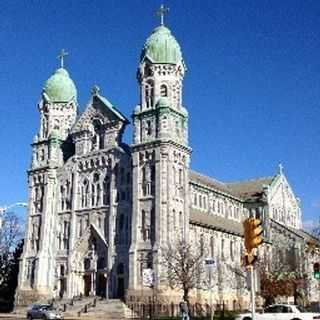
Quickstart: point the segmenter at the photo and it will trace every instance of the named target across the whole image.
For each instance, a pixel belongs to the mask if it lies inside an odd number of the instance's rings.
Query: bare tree
[[[189,295],[191,290],[200,286],[201,275],[205,272],[204,268],[203,259],[203,252],[200,250],[195,250],[192,245],[184,241],[181,240],[176,243],[174,247],[170,246],[167,250],[164,251],[162,260],[164,265],[166,269],[166,274],[165,276],[168,283],[171,288],[180,288],[183,292],[183,298],[189,305]]]
[[[307,290],[310,283],[310,277],[306,271],[304,263],[308,260],[308,256],[309,254],[305,245],[299,245],[296,243],[289,243],[285,238],[278,234],[274,234],[273,239],[272,250],[270,254],[266,254],[258,260],[257,267],[260,278],[260,294],[265,299],[266,304],[273,303],[277,297],[288,297],[293,296],[295,305],[307,295]]]
[[[14,261],[14,254],[15,250],[22,239],[23,233],[23,229],[22,224],[18,216],[13,212],[5,212],[2,217],[2,223],[0,229],[0,288],[6,284],[8,280],[10,273],[10,269]]]

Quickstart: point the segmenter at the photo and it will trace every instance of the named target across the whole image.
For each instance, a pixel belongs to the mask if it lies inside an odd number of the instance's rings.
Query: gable
[[[301,217],[300,204],[285,176],[281,173],[282,174],[278,174],[272,184],[270,185],[268,199],[269,197],[269,207],[270,217],[276,221],[284,225],[297,229],[301,228]]]
[[[107,99],[95,93],[91,98],[84,112],[80,116],[73,127],[71,131],[73,133],[84,131],[90,131],[91,128],[94,121],[98,120],[102,125],[110,127],[121,127],[129,123],[125,116],[120,113]]]

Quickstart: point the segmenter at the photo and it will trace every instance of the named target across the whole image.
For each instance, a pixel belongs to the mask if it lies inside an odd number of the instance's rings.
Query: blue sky
[[[165,22],[180,43],[188,70],[184,83],[184,104],[190,113],[190,143],[193,149],[192,165],[194,169],[223,181],[233,181],[276,174],[279,161],[283,163],[285,172],[297,196],[301,198],[305,220],[318,219],[320,212],[320,181],[319,177],[320,149],[320,2],[307,0],[251,0],[179,1],[163,1],[171,9]],[[138,101],[138,88],[135,76],[140,52],[145,40],[160,20],[154,15],[161,2],[151,0],[109,1],[100,0],[57,1],[42,0],[1,0],[0,5],[0,93],[0,136],[1,146],[0,169],[0,206],[27,199],[27,182],[26,173],[31,157],[30,144],[39,124],[37,105],[43,83],[58,66],[57,54],[62,47],[69,52],[66,62],[66,66],[78,89],[80,109],[84,110],[92,85],[99,84],[103,95],[112,101],[128,118]],[[126,142],[131,143],[131,128],[125,135]]]

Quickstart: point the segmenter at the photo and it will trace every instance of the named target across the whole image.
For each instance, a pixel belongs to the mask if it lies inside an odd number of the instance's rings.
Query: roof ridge
[[[225,184],[229,185],[234,184],[245,183],[249,182],[253,182],[266,179],[273,179],[277,176],[275,175],[273,176],[268,176],[253,178],[245,180],[235,181],[229,182],[225,182]]]
[[[189,169],[190,172],[198,175],[202,177],[210,179],[214,181],[218,182],[227,186],[226,183],[219,180],[210,176],[205,175],[199,172],[192,169]]]

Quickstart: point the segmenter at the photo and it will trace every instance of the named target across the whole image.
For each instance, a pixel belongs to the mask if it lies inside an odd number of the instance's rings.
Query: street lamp
[[[4,214],[10,209],[16,207],[27,207],[27,203],[23,202],[18,202],[7,206],[6,205],[2,207],[0,207],[0,228],[2,227],[3,217],[4,219]]]

